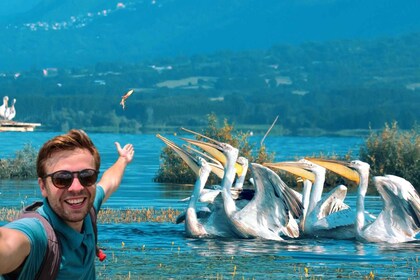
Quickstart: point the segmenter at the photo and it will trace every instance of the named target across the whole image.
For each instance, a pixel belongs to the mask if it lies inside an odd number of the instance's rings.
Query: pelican
[[[8,108],[8,100],[9,100],[8,96],[4,96],[3,99],[3,103],[0,107],[0,117],[4,119],[6,118],[6,112]]]
[[[123,94],[120,104],[124,110],[125,108],[125,103],[126,99],[135,91],[133,89],[129,90],[124,96]]]
[[[357,224],[358,234],[363,240],[374,242],[377,240],[393,243],[407,242],[408,241],[419,240],[420,224],[420,200],[419,195],[411,183],[403,178],[393,175],[387,175],[383,176],[375,176],[373,179],[374,183],[384,202],[384,207],[375,222],[364,228],[362,220]],[[381,223],[385,224],[386,232],[383,230],[384,234],[378,235],[376,232],[375,235],[369,234]]]
[[[189,201],[185,216],[185,227],[186,235],[190,237],[196,238],[207,237],[209,234],[204,225],[199,221],[197,217],[196,208],[198,200],[200,193],[204,187],[205,184],[211,171],[211,168],[203,158],[198,159],[199,165],[198,163],[199,169],[199,174],[195,183],[193,191]]]
[[[242,238],[261,238],[273,240],[284,240],[282,236],[286,236],[294,238],[299,236],[299,229],[292,213],[302,211],[302,206],[293,192],[288,189],[278,175],[268,168],[255,163],[251,163],[251,170],[253,177],[256,190],[252,199],[241,209],[238,208],[231,194],[231,189],[236,173],[235,166],[238,156],[239,150],[228,144],[212,140],[213,143],[204,142],[196,140],[194,143],[199,143],[199,146],[206,150],[206,145],[211,149],[207,149],[213,157],[224,155],[223,163],[224,162],[225,175],[221,183],[222,191],[223,205],[226,215],[230,222],[235,233]]]
[[[11,106],[6,109],[5,117],[7,120],[11,120],[16,116],[16,112],[15,107],[16,99],[14,98]]]
[[[236,237],[236,235],[231,231],[226,217],[220,208],[216,203],[211,209],[207,208],[203,210],[197,211],[197,204],[203,195],[203,190],[209,175],[211,171],[221,168],[216,164],[207,162],[203,157],[196,157],[186,150],[184,150],[168,139],[158,134],[157,137],[163,141],[168,146],[174,150],[194,172],[198,176],[194,186],[193,193],[189,198],[187,210],[179,215],[176,222],[180,223],[185,220],[185,228],[187,236],[196,238],[207,237]]]
[[[343,185],[339,185],[327,194],[322,197],[325,179],[326,169],[305,159],[302,159],[296,162],[284,162],[273,164],[266,164],[269,166],[284,169],[289,166],[296,167],[293,169],[288,168],[285,170],[297,175],[306,178],[314,184],[306,182],[302,200],[303,204],[307,206],[307,210],[303,212],[300,222],[300,228],[302,231],[303,235],[339,239],[352,239],[355,237],[354,228],[354,215],[348,205],[344,203],[347,192],[347,188]],[[313,177],[303,173],[301,169],[312,172],[314,176]]]
[[[365,207],[364,202],[369,182],[369,176],[370,166],[368,163],[358,160],[354,160],[348,163],[344,162],[338,162],[345,167],[347,166],[358,174],[358,178],[355,179],[353,173],[340,172],[339,174],[358,183],[358,189],[356,207],[357,212],[355,222],[356,239],[363,242],[375,242],[398,243],[418,240],[416,236],[420,231],[420,199],[418,194],[412,185],[404,179],[393,175],[375,176],[373,181],[383,203],[383,208],[375,220],[369,223],[365,218]],[[335,172],[334,168],[330,169]]]

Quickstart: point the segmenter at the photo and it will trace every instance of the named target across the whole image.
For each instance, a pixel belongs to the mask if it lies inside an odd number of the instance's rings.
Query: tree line
[[[0,86],[2,94],[16,99],[17,121],[40,122],[45,130],[65,130],[71,127],[79,127],[94,131],[108,131],[143,132],[181,125],[190,127],[205,126],[206,116],[212,113],[241,127],[256,128],[269,125],[276,116],[280,116],[279,126],[282,133],[291,134],[329,133],[344,130],[379,128],[385,123],[398,122],[400,129],[410,129],[420,117],[420,84],[420,35],[412,34],[396,38],[387,38],[370,41],[342,41],[322,43],[308,43],[297,46],[275,46],[269,49],[243,52],[219,52],[213,54],[166,58],[133,64],[107,63],[98,63],[89,68],[59,69],[33,69],[19,73],[0,73]],[[119,105],[122,95],[131,88],[136,90],[127,101],[125,111]]]

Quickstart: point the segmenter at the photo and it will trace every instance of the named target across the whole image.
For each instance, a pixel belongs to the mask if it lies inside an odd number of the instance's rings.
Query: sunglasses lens
[[[59,171],[61,172],[54,173],[51,177],[53,184],[58,188],[66,188],[70,187],[73,181],[73,175],[71,172],[67,171]]]
[[[80,182],[84,187],[88,187],[93,185],[96,183],[98,175],[98,173],[96,170],[90,169],[86,169],[79,172],[78,178]]]
[[[61,189],[65,188],[69,188],[72,184],[74,179],[74,174],[77,174],[78,179],[81,185],[85,187],[89,187],[95,184],[97,180],[99,172],[95,170],[91,169],[85,169],[85,170],[73,172],[69,171],[64,171],[66,170],[56,172],[45,176],[44,178],[51,176],[52,182],[54,186]]]

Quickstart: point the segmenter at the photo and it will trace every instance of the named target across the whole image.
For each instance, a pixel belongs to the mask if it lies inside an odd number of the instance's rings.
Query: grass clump
[[[98,223],[104,224],[115,223],[122,224],[131,223],[139,223],[148,222],[165,223],[169,222],[171,223],[175,223],[176,217],[182,213],[178,210],[170,208],[166,209],[156,209],[152,208],[136,209],[117,209],[103,208],[98,213]],[[14,220],[18,217],[22,210],[15,208],[2,207],[0,210],[0,222],[9,222]]]
[[[409,181],[419,192],[420,180],[420,140],[419,127],[415,126],[409,131],[399,131],[396,121],[391,124],[386,124],[382,131],[376,132],[372,131],[360,149],[359,156],[360,160],[369,163],[371,168],[370,175],[375,176],[389,174],[402,177]]]
[[[5,159],[0,159],[0,179],[20,179],[37,178],[36,170],[36,166],[37,152],[33,146],[29,144],[25,144],[24,149],[20,150],[15,153],[15,158]]]

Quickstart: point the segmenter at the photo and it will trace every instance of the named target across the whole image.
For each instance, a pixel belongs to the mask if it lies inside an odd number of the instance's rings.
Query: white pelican
[[[6,115],[6,112],[8,108],[8,100],[9,100],[8,96],[4,96],[3,99],[3,103],[0,107],[0,117],[4,119],[5,119]]]
[[[199,166],[199,174],[195,183],[193,191],[189,201],[185,216],[185,227],[186,235],[190,237],[198,238],[203,237],[207,237],[209,234],[205,227],[203,223],[198,220],[196,210],[198,199],[202,190],[204,187],[211,171],[211,168],[203,158],[198,158]]]
[[[223,203],[224,210],[236,234],[242,238],[261,238],[273,240],[283,240],[282,236],[295,237],[299,237],[299,231],[298,226],[291,213],[302,211],[302,206],[295,195],[273,171],[261,165],[254,163],[250,164],[256,190],[252,199],[241,209],[238,208],[231,194],[231,189],[235,176],[235,166],[239,150],[228,144],[212,140],[216,144],[195,140],[193,144],[200,142],[199,146],[205,148],[206,145],[212,149],[207,149],[211,155],[215,157],[222,153],[224,156],[225,175],[221,183]]]
[[[11,106],[6,109],[5,117],[7,120],[11,120],[16,116],[16,112],[15,107],[16,99],[14,98]]]
[[[373,179],[374,183],[384,202],[384,207],[375,222],[367,226],[368,229],[364,229],[361,224],[357,225],[360,227],[359,234],[364,240],[371,241],[372,237],[368,237],[368,231],[370,231],[377,226],[376,224],[380,218],[387,227],[386,235],[382,235],[382,239],[390,243],[396,243],[417,240],[419,240],[420,226],[420,200],[419,195],[411,183],[403,178],[393,175],[386,175],[384,176],[375,176]],[[374,238],[379,238],[377,234]]]
[[[399,177],[389,175],[383,176],[376,176],[373,181],[380,195],[383,202],[383,206],[382,210],[374,222],[366,225],[363,213],[365,208],[364,203],[364,199],[367,191],[369,179],[369,164],[358,160],[354,160],[347,165],[359,173],[360,179],[357,201],[357,207],[356,232],[358,240],[366,242],[377,242],[398,243],[416,240],[415,236],[420,232],[420,224],[419,220],[420,214],[420,201],[419,196],[412,185],[407,181]]]
[[[175,151],[194,172],[198,176],[194,186],[193,193],[189,198],[189,202],[186,212],[180,214],[177,218],[177,223],[180,223],[185,220],[185,228],[187,236],[194,237],[236,237],[236,235],[231,231],[224,211],[216,204],[210,209],[206,208],[206,210],[197,211],[197,203],[199,199],[201,200],[204,187],[211,171],[220,168],[216,164],[208,163],[203,157],[196,157],[186,150],[184,150],[168,139],[158,134],[157,137],[161,139],[166,144]]]
[[[354,215],[349,206],[344,203],[347,191],[346,187],[342,185],[338,186],[325,195],[322,195],[324,186],[326,169],[305,159],[302,159],[296,162],[284,162],[269,164],[267,166],[285,169],[284,167],[293,166],[296,168],[285,170],[297,175],[306,178],[312,179],[313,185],[306,181],[306,188],[303,195],[303,204],[309,207],[304,211],[300,221],[300,225],[303,235],[339,239],[352,239],[355,237],[354,228]],[[314,176],[313,179],[305,173],[302,173],[301,169],[312,172]],[[310,187],[310,191],[306,190]]]
[[[418,194],[412,185],[404,179],[393,175],[377,176],[372,179],[383,202],[383,208],[375,220],[370,223],[365,218],[365,207],[364,202],[369,182],[369,176],[370,164],[359,160],[355,160],[348,163],[341,163],[356,171],[360,178],[355,179],[351,173],[345,173],[339,174],[344,177],[355,181],[358,185],[356,208],[357,213],[355,222],[356,238],[361,241],[366,242],[375,242],[398,243],[417,240],[416,236],[420,231],[420,199]]]

